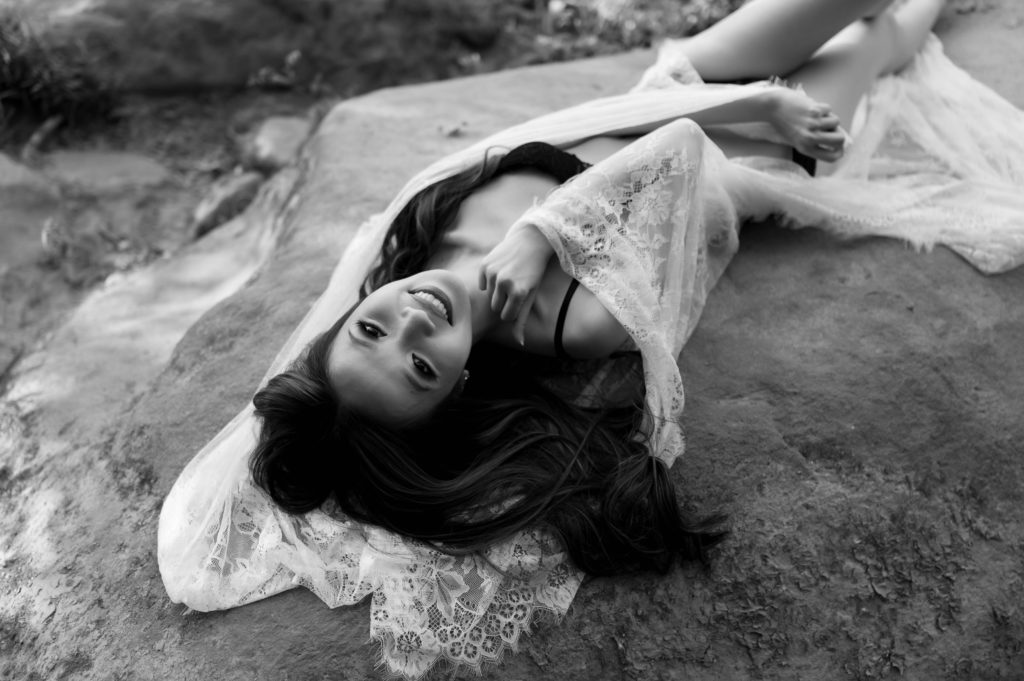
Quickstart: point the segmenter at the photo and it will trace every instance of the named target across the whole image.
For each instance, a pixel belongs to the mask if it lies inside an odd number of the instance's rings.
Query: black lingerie
[[[579,285],[579,281],[575,279],[571,279],[561,305],[558,315],[554,332],[554,348],[556,356],[561,359],[571,359],[571,356],[565,351],[563,343],[563,333],[565,321],[572,297]]]
[[[808,174],[812,177],[816,176],[817,160],[800,152],[796,148],[792,148],[792,160],[806,170]]]
[[[524,169],[536,170],[549,175],[560,183],[564,183],[572,177],[589,168],[590,164],[583,161],[573,154],[545,142],[530,142],[511,149],[501,160],[497,167],[497,174]]]
[[[501,159],[497,167],[496,175],[522,169],[536,170],[549,175],[561,184],[573,177],[591,166],[571,153],[544,142],[531,142],[513,148]],[[554,331],[554,348],[556,356],[561,359],[571,359],[570,355],[564,350],[563,335],[565,321],[571,300],[580,283],[576,279],[571,279],[561,304]]]

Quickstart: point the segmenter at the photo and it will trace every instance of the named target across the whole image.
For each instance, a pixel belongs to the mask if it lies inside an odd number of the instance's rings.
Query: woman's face
[[[328,370],[332,386],[343,405],[385,425],[404,426],[424,420],[450,395],[460,381],[472,344],[472,328],[469,295],[465,285],[450,272],[443,270],[429,270],[386,285],[369,294],[353,311],[333,342],[328,361]]]

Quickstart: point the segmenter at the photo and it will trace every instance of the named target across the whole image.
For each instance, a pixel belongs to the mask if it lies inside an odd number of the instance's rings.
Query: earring
[[[452,392],[452,396],[457,398],[462,394],[468,381],[469,377],[469,371],[464,370],[461,377],[458,381],[454,387]]]

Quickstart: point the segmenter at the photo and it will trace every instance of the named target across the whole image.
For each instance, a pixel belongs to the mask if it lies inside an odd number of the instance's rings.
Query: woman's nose
[[[402,333],[407,334],[416,333],[424,335],[432,335],[436,328],[435,321],[427,311],[417,306],[407,306],[402,310],[401,317],[403,321]]]

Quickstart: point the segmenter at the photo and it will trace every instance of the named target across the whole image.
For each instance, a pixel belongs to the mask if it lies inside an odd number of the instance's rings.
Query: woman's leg
[[[708,29],[686,40],[684,50],[700,76],[707,82],[724,82],[761,78],[788,73],[805,63],[827,41],[856,20],[877,14],[893,0],[752,0]]]
[[[904,0],[898,6],[868,21],[857,21],[843,30],[819,49],[807,63],[786,75],[788,81],[802,85],[809,96],[830,106],[845,128],[849,128],[859,101],[879,76],[899,70],[910,61],[923,44],[943,7],[946,0]]]

